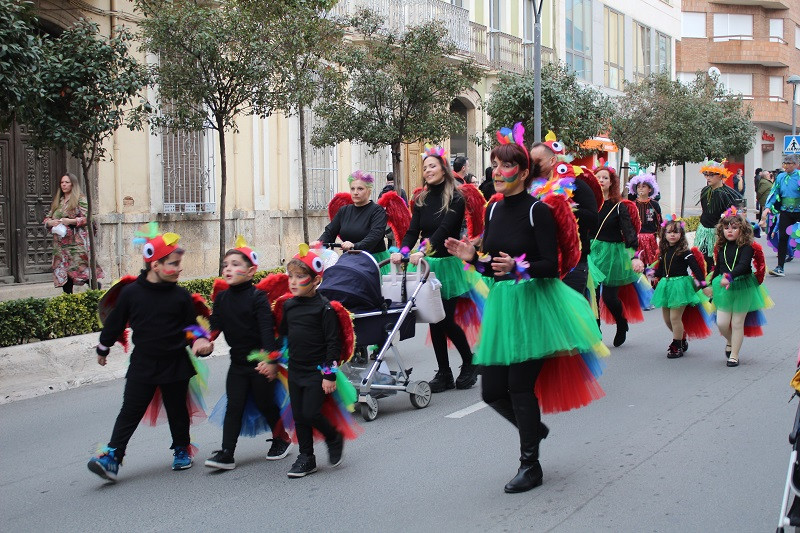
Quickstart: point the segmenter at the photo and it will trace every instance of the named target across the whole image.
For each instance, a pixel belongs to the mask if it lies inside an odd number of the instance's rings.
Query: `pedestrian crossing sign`
[[[784,138],[784,147],[783,152],[786,154],[800,154],[800,135],[785,135]]]

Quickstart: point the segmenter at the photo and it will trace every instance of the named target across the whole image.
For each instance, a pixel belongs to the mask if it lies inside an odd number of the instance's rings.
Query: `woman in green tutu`
[[[387,211],[370,199],[374,183],[374,176],[357,169],[348,178],[351,193],[338,193],[329,204],[329,214],[331,221],[325,228],[317,241],[311,244],[312,249],[324,243],[332,243],[339,237],[342,241],[341,246],[343,251],[362,250],[369,252],[379,263],[389,258],[384,236],[387,223]],[[388,263],[381,269],[381,274],[388,274],[390,270]]]
[[[588,301],[560,279],[579,262],[580,250],[576,219],[566,198],[557,194],[536,198],[525,191],[532,181],[529,156],[524,146],[522,125],[517,123],[513,131],[506,128],[497,133],[501,143],[491,151],[495,190],[504,197],[486,208],[483,241],[479,250],[469,242],[450,237],[445,243],[449,252],[474,266],[491,285],[484,312],[481,338],[474,362],[482,366],[482,399],[517,428],[520,442],[520,464],[518,472],[504,487],[507,493],[526,492],[542,484],[543,478],[539,457],[539,443],[550,431],[541,421],[541,413],[561,412],[583,406],[604,395],[595,378],[603,371],[597,356],[608,355]],[[558,189],[574,191],[573,179],[560,180]]]
[[[717,324],[720,332],[727,341],[725,352],[728,367],[738,367],[741,348],[744,336],[758,336],[762,335],[761,326],[766,323],[760,310],[772,307],[773,302],[761,284],[764,278],[765,266],[763,251],[758,243],[754,242],[752,227],[734,206],[724,212],[717,228],[717,239],[715,247],[715,264],[711,280],[711,287],[703,290],[707,296],[713,296],[713,302],[717,309]],[[756,270],[754,274],[751,264],[755,264]]]
[[[426,186],[413,200],[411,223],[400,245],[401,250],[411,250],[420,239],[426,243],[420,243],[421,250],[410,254],[410,262],[415,265],[424,257],[442,285],[441,294],[446,318],[437,324],[430,324],[431,339],[438,366],[435,377],[429,382],[432,392],[436,393],[455,388],[469,389],[477,382],[477,370],[473,364],[473,354],[465,333],[455,319],[458,300],[469,293],[471,287],[461,261],[449,253],[444,244],[448,237],[459,237],[464,220],[466,204],[447,162],[444,150],[440,147],[426,146],[423,161],[423,176]],[[449,338],[462,357],[461,372],[455,381],[449,362],[447,342]],[[401,264],[403,254],[396,252],[391,255],[392,263]]]
[[[617,328],[613,343],[615,347],[621,346],[625,341],[630,322],[636,323],[645,320],[640,309],[649,307],[652,290],[648,284],[641,283],[644,264],[638,259],[634,258],[638,244],[638,234],[641,224],[636,206],[631,202],[621,198],[619,179],[615,170],[607,165],[594,170],[602,190],[604,201],[598,216],[600,224],[592,243],[589,258],[590,272],[595,282],[600,284],[600,295],[597,300],[601,302],[600,317],[607,323],[615,323]]]
[[[656,287],[652,302],[653,306],[662,308],[664,321],[673,335],[673,339],[667,350],[667,358],[680,358],[688,348],[687,337],[702,338],[709,336],[711,332],[706,323],[706,315],[700,306],[708,300],[699,290],[707,286],[703,265],[705,261],[699,250],[695,248],[689,248],[685,230],[685,223],[674,216],[666,215],[661,227],[659,249],[659,255],[653,276]]]

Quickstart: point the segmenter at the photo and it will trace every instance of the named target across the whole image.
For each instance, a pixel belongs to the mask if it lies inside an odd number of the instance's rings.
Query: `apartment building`
[[[756,168],[773,169],[780,168],[784,136],[791,133],[793,85],[787,84],[788,76],[800,74],[800,3],[796,0],[683,0],[682,25],[682,38],[678,46],[677,61],[677,75],[679,79],[688,80],[693,79],[697,71],[718,73],[720,82],[732,93],[741,94],[753,110],[753,122],[757,129],[752,150],[742,158],[731,158],[731,167],[743,168],[746,181],[748,202],[753,206],[754,196],[752,177]]]

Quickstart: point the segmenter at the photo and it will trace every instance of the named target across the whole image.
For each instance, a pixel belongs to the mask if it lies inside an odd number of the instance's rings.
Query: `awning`
[[[598,138],[589,139],[580,144],[580,147],[589,150],[595,150],[609,152],[617,152],[618,150],[617,146],[609,139],[600,137],[596,137]]]

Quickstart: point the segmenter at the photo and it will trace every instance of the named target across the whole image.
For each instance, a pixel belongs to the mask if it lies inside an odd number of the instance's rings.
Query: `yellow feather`
[[[299,253],[300,257],[304,257],[308,254],[309,250],[309,245],[305,243],[301,243],[299,246]]]
[[[176,244],[180,238],[179,234],[169,232],[168,233],[164,233],[162,237],[164,242],[167,246],[171,246]]]
[[[242,235],[237,235],[234,245],[235,248],[238,248],[247,247],[247,243],[245,239]]]
[[[545,137],[545,141],[557,141],[557,137],[555,133],[551,130],[548,130],[548,132],[546,136]]]

